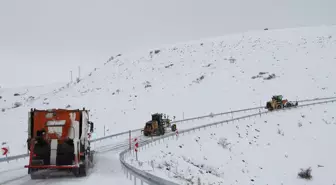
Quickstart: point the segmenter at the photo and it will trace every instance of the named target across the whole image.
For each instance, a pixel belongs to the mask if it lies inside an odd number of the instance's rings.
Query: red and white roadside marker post
[[[138,161],[138,157],[137,152],[138,154],[138,149],[139,145],[138,140],[137,138],[134,138],[133,142],[135,143],[134,146],[134,148],[136,156],[136,160]]]
[[[9,146],[1,146],[1,152],[2,156],[6,156],[7,157],[9,153]]]

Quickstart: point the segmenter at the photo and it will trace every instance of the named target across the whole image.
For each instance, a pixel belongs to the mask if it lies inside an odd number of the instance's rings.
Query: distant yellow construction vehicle
[[[158,113],[154,113],[156,114],[152,114],[152,120],[146,122],[143,132],[145,136],[153,136],[164,135],[165,133],[165,129],[170,127],[173,132],[176,131],[176,124],[171,125],[171,120],[168,118],[167,118],[162,119],[163,115]]]
[[[298,106],[298,102],[289,101],[286,99],[283,100],[283,96],[281,95],[274,95],[272,98],[272,100],[266,103],[266,107],[264,107],[270,111],[274,110],[275,109],[282,109],[288,107]]]

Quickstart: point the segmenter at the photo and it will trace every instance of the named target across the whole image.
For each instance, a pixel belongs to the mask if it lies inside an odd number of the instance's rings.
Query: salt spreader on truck
[[[27,142],[29,153],[29,164],[25,166],[32,179],[44,178],[54,171],[61,171],[72,172],[76,177],[86,176],[88,173],[88,168],[93,167],[93,153],[95,152],[90,149],[90,137],[93,131],[93,122],[89,121],[89,110],[81,109],[83,110],[78,109],[74,110],[62,109],[43,110],[31,109],[29,113],[28,126],[28,137]]]

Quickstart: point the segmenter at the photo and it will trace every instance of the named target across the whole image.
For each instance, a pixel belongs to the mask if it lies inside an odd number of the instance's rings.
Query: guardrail
[[[206,115],[202,116],[194,117],[181,120],[173,121],[170,123],[175,123],[187,121],[190,121],[198,119],[203,119],[203,118],[219,116],[223,115],[236,113],[241,112],[245,112],[259,109],[263,109],[266,107],[262,106],[258,106],[260,107],[255,107],[243,109],[236,110],[219,113]],[[104,152],[108,152],[108,151],[121,149],[124,147],[130,145],[127,143],[120,143],[111,145],[109,145],[113,147],[110,147],[110,149],[108,144],[106,147],[101,147],[104,148],[103,151]],[[319,98],[309,99],[297,100],[297,102],[302,103],[302,102],[319,101],[323,100],[336,99],[336,97],[327,97],[325,98]],[[103,139],[105,139],[117,136],[124,134],[129,134],[129,131],[127,131],[122,133],[104,137]],[[141,130],[142,128],[138,129],[137,129],[130,131],[132,132],[136,132]],[[102,140],[102,138],[100,138],[96,140]]]
[[[0,163],[3,162],[8,162],[14,160],[22,159],[27,157],[30,155],[28,154],[21,154],[19,155],[11,156],[3,158],[0,158]]]
[[[134,184],[136,185],[137,183],[137,177],[140,181],[141,185],[145,183],[149,185],[177,185],[177,183],[155,176],[149,173],[136,168],[132,166],[125,161],[125,158],[126,154],[130,154],[131,152],[128,148],[120,153],[120,161],[122,165],[124,172],[129,179],[132,180],[132,176],[133,176]],[[215,126],[221,124],[237,121],[248,118],[259,116],[266,114],[280,111],[284,111],[288,110],[293,109],[320,104],[332,103],[336,102],[336,100],[326,100],[328,101],[310,103],[282,109],[277,109],[273,111],[264,111],[231,119],[227,120],[219,121],[200,126],[194,127],[189,129],[181,130],[180,129],[179,134],[184,134],[192,131],[195,132],[196,130],[200,130],[202,128],[206,129],[204,128]],[[151,140],[145,140],[144,142],[140,142],[140,146],[139,147],[141,151],[144,146],[145,146],[154,142],[170,137],[175,137],[175,133],[169,133],[169,134],[162,136],[156,138]],[[302,102],[306,102],[311,101],[309,100],[307,101],[300,101]],[[316,101],[318,100],[314,100],[312,101]]]
[[[220,113],[210,114],[201,116],[193,117],[185,119],[173,121],[170,123],[177,123],[194,120],[199,119],[224,115],[241,112],[244,112],[253,110],[262,109],[266,107],[264,106],[258,106],[260,107],[255,107],[243,109],[228,111]],[[336,95],[335,97],[317,98],[311,99],[297,100],[298,103],[302,102],[317,101],[331,99],[336,99]],[[128,132],[130,131],[126,131],[124,132],[112,135],[101,137],[103,138],[97,138],[96,141],[104,140],[105,139],[122,135],[130,133]],[[140,131],[144,128],[141,128],[137,129],[131,130],[131,132],[135,132]]]
[[[189,118],[181,120],[172,121],[171,123],[176,123],[193,120],[206,118],[208,117],[212,117],[229,114],[232,113],[243,112],[257,109],[264,108],[262,107],[255,107],[251,108],[243,109],[231,111],[220,113],[212,114],[201,116]],[[3,162],[7,162],[24,158],[29,157],[29,154],[21,154],[19,155],[11,156],[3,158],[0,158],[0,163]],[[115,137],[121,136],[122,135],[129,134],[130,131],[125,131],[123,132],[106,136],[94,139],[91,140],[92,143],[108,139]],[[137,129],[131,130],[131,132],[137,132],[142,130],[144,128],[141,128]]]
[[[194,120],[199,119],[224,115],[241,112],[244,112],[258,109],[262,109],[265,107],[263,106],[258,106],[260,107],[255,107],[243,109],[236,110],[219,113],[206,115],[195,117],[179,120],[173,121],[170,123],[176,123]],[[29,154],[20,154],[18,155],[1,158],[0,159],[0,163],[3,162],[9,162],[11,161],[25,158],[29,156]],[[115,137],[121,136],[122,135],[129,134],[129,131],[125,131],[123,132],[106,136],[99,138],[98,138],[91,140],[92,143]],[[336,95],[335,97],[317,98],[312,99],[296,100],[299,102],[303,102],[316,101],[332,99],[336,99]],[[137,129],[131,130],[131,132],[136,132],[142,130],[142,128]]]

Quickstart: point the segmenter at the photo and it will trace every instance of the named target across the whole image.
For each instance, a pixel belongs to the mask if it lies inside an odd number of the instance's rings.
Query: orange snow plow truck
[[[88,168],[93,167],[93,155],[94,151],[90,149],[90,137],[93,130],[93,123],[89,119],[89,111],[84,108],[82,110],[76,109],[77,110],[58,109],[44,110],[30,109],[28,121],[28,135],[27,144],[29,152],[29,164],[25,166],[32,179],[45,178],[50,175],[51,172],[60,171],[70,172],[71,173],[78,177],[85,176],[88,174]]]

